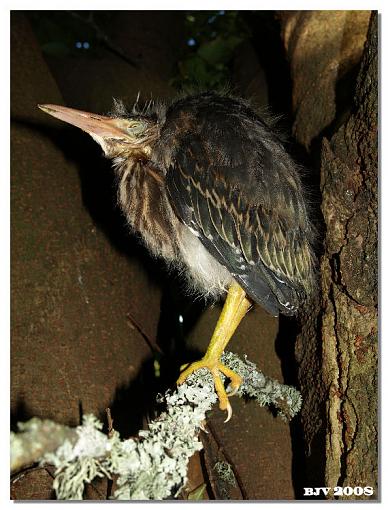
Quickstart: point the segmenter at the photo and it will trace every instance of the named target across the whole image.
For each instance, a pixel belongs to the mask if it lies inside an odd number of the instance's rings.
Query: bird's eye
[[[138,121],[130,121],[127,127],[127,130],[130,135],[136,136],[140,136],[146,129],[146,125],[144,122]]]

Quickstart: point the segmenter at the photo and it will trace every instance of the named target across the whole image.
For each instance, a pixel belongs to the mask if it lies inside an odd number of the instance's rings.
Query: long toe
[[[232,415],[232,408],[228,397],[234,395],[238,390],[242,382],[242,380],[240,376],[224,365],[220,361],[216,361],[204,357],[204,358],[187,366],[180,375],[177,381],[178,385],[182,384],[192,373],[201,368],[207,368],[210,372],[213,378],[215,388],[219,401],[219,408],[222,410],[227,412],[227,416],[225,423],[231,419]],[[227,394],[223,383],[221,379],[220,373],[222,373],[231,381],[230,385],[232,389],[231,393]]]
[[[230,379],[230,385],[229,383],[230,390],[228,393],[228,397],[233,396],[236,394],[242,383],[242,378],[232,370],[224,365],[220,363],[219,363],[218,367],[217,367],[219,371],[221,371],[226,377]]]

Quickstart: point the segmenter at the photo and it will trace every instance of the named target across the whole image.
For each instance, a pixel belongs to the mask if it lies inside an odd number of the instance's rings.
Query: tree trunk
[[[322,301],[315,303],[315,310],[310,311],[298,340],[297,353],[300,363],[300,378],[305,399],[303,421],[311,471],[316,473],[311,480],[329,487],[372,487],[377,498],[377,358],[378,354],[377,333],[377,228],[378,214],[377,173],[378,169],[377,126],[378,96],[378,65],[377,14],[373,13],[356,86],[353,111],[351,115],[330,140],[323,139],[321,161],[322,212],[326,228],[324,251],[320,265]],[[369,496],[338,493],[338,497],[349,499],[367,498]],[[321,463],[322,469],[318,472],[315,467]],[[336,497],[332,490],[328,497]]]

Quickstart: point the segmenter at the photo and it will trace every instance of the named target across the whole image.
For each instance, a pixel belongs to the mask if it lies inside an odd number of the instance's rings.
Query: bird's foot
[[[182,368],[184,369],[177,380],[177,384],[180,385],[195,371],[202,368],[207,368],[213,377],[215,389],[219,399],[219,408],[222,410],[227,412],[227,416],[225,423],[229,421],[232,416],[232,408],[229,402],[229,396],[235,395],[239,388],[242,382],[242,378],[240,376],[224,365],[217,359],[210,358],[206,356],[200,360],[188,365],[184,365]],[[220,376],[220,373],[224,374],[230,381],[231,392],[227,394],[223,383]]]

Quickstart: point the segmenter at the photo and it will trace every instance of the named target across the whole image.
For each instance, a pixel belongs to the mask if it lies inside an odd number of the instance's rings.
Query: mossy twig
[[[13,457],[13,465],[19,468],[25,462],[37,461],[54,464],[56,468],[54,486],[58,498],[67,500],[82,499],[85,483],[89,483],[96,477],[118,475],[117,486],[112,499],[135,500],[159,500],[177,496],[185,484],[189,458],[202,447],[198,434],[207,413],[217,401],[211,374],[205,369],[200,369],[193,374],[173,392],[169,391],[161,398],[166,404],[166,410],[155,420],[149,424],[149,430],[139,432],[138,437],[122,440],[117,432],[112,429],[108,435],[101,433],[102,425],[93,415],[86,415],[81,426],[73,429],[35,418],[23,424],[19,424],[20,433],[11,435],[11,453]],[[248,360],[243,361],[231,353],[224,353],[222,361],[244,378],[238,395],[245,394],[255,399],[260,405],[273,404],[279,408],[283,416],[292,417],[300,410],[301,398],[297,390],[266,377]]]

